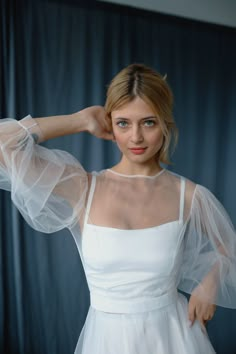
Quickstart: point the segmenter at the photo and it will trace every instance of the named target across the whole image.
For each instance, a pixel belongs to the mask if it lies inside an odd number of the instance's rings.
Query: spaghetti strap
[[[180,198],[179,215],[179,221],[181,222],[183,220],[184,210],[184,204],[185,188],[185,180],[182,176],[181,178],[181,185]]]
[[[96,175],[93,174],[92,177],[90,188],[87,204],[85,212],[84,225],[84,227],[87,223],[90,210],[92,201],[95,188],[96,184]]]

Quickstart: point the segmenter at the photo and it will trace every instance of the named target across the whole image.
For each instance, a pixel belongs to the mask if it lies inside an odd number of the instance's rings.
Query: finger
[[[189,321],[189,325],[190,327],[192,326],[194,322],[196,317],[195,312],[195,307],[191,306],[191,304],[189,304],[188,317]]]
[[[106,129],[110,131],[111,129],[112,131],[112,122],[110,117],[106,114],[105,119],[105,121]]]
[[[212,321],[213,315],[209,315],[206,317],[204,317],[204,321],[207,322],[209,322],[211,319]]]
[[[107,123],[104,128],[104,138],[111,140],[114,140],[114,136],[112,126],[111,124]]]
[[[114,136],[112,132],[105,132],[102,137],[103,139],[110,140],[114,140]]]
[[[202,320],[198,322],[200,322],[201,329],[204,334],[206,334],[207,333],[206,328],[207,321]]]
[[[108,132],[112,132],[113,131],[112,126],[108,123],[106,121],[106,124],[104,124],[104,130]]]

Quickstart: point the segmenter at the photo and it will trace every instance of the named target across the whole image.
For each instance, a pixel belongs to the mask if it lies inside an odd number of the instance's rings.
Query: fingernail
[[[190,320],[188,320],[188,326],[191,327],[192,325],[192,321]]]

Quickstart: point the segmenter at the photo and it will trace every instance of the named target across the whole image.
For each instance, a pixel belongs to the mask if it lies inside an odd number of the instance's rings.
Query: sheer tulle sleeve
[[[188,293],[193,293],[204,300],[225,307],[236,308],[236,236],[234,228],[224,208],[209,190],[197,184],[193,197],[191,209],[184,239],[184,256],[180,282],[178,288]]]
[[[20,121],[12,119],[0,119],[0,188],[11,191],[11,197],[13,202],[29,225],[39,231],[46,233],[54,232],[64,228],[71,228],[74,224],[78,222],[83,210],[88,186],[87,178],[87,174],[77,160],[71,155],[64,151],[52,149],[48,149],[35,143],[35,136],[42,140],[42,134],[36,121],[29,116]]]

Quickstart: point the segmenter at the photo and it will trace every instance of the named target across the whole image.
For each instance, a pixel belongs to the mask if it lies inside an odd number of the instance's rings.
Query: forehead
[[[135,99],[116,110],[112,111],[111,114],[112,118],[117,118],[121,117],[124,118],[135,119],[142,118],[150,116],[155,116],[155,114],[152,109],[145,101],[138,97],[135,98]]]

